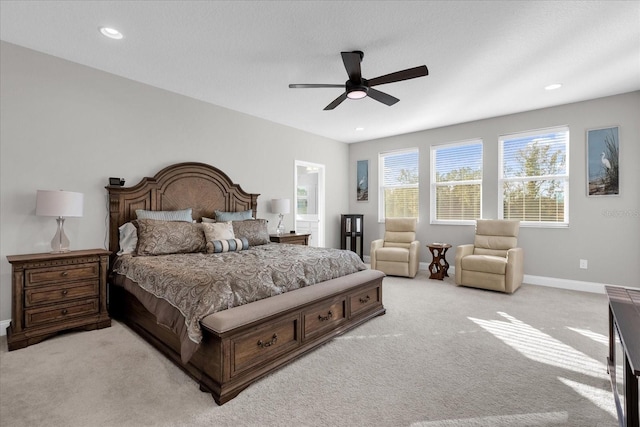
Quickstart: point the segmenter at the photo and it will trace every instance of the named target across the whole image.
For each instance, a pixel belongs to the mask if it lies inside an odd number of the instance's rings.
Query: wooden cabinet
[[[355,252],[363,259],[363,243],[364,239],[363,228],[363,214],[343,214],[341,217],[341,249],[348,249]]]
[[[9,351],[19,349],[39,342],[61,331],[75,329],[83,329],[87,330],[108,327],[112,324],[107,312],[106,285],[108,263],[110,252],[102,249],[72,251],[65,253],[48,253],[8,256],[7,258],[12,267],[12,316],[11,323],[7,330],[7,342]]]
[[[270,242],[281,243],[294,244],[303,245],[307,245],[308,247],[310,234],[289,233],[287,234],[280,234],[282,235],[272,234],[270,236]]]

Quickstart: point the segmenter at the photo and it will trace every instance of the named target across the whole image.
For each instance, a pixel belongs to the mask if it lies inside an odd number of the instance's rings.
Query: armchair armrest
[[[473,254],[475,246],[472,244],[467,244],[463,245],[459,245],[456,249],[455,258],[455,280],[456,284],[462,284],[462,274],[461,259],[466,256]]]
[[[507,262],[505,282],[505,292],[512,293],[522,284],[524,272],[524,252],[522,248],[512,248],[507,251]]]
[[[376,250],[383,247],[384,241],[383,239],[376,239],[378,240],[374,240],[371,242],[370,251],[370,259],[371,269],[376,269]]]
[[[409,269],[410,277],[414,277],[417,272],[419,268],[419,263],[420,241],[414,241],[410,243],[409,254]]]

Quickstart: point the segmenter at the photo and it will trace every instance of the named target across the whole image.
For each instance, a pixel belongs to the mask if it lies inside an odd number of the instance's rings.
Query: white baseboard
[[[573,280],[531,275],[524,275],[524,283],[534,285],[586,292],[604,294],[606,284]],[[10,325],[10,320],[0,320],[0,336],[6,335],[6,328]],[[428,270],[428,263],[420,263],[419,270]],[[451,266],[449,269],[450,277],[453,277],[455,273],[455,267]],[[364,260],[365,263],[370,263],[370,257],[365,255]]]
[[[594,293],[604,294],[606,284],[573,280],[539,276],[525,275],[524,278],[524,283],[528,284],[551,287],[563,289],[573,290]]]
[[[524,275],[524,283],[533,285],[544,286],[563,289],[580,291],[594,293],[604,294],[606,284],[557,278],[531,275]],[[419,269],[427,271],[429,267],[429,263],[420,262]],[[449,269],[449,276],[454,278],[455,272],[455,268],[452,264]],[[370,264],[370,256],[364,256],[364,261]]]
[[[9,327],[11,321],[10,319],[8,320],[1,320],[0,323],[0,336],[5,336],[6,334],[6,328]]]

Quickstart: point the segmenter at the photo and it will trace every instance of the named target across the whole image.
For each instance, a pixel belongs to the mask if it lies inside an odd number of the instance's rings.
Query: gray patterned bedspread
[[[123,255],[116,260],[113,271],[134,281],[148,292],[167,301],[181,312],[185,319],[189,339],[195,343],[200,343],[202,336],[200,320],[213,313],[307,286],[367,269],[356,253],[344,250],[284,244],[267,244],[252,247],[245,251],[214,254],[196,253],[153,256],[139,256]]]

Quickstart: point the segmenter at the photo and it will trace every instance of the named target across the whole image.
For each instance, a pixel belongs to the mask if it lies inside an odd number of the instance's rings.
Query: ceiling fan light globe
[[[350,99],[361,99],[367,96],[367,92],[364,90],[354,90],[347,93],[347,97]]]

